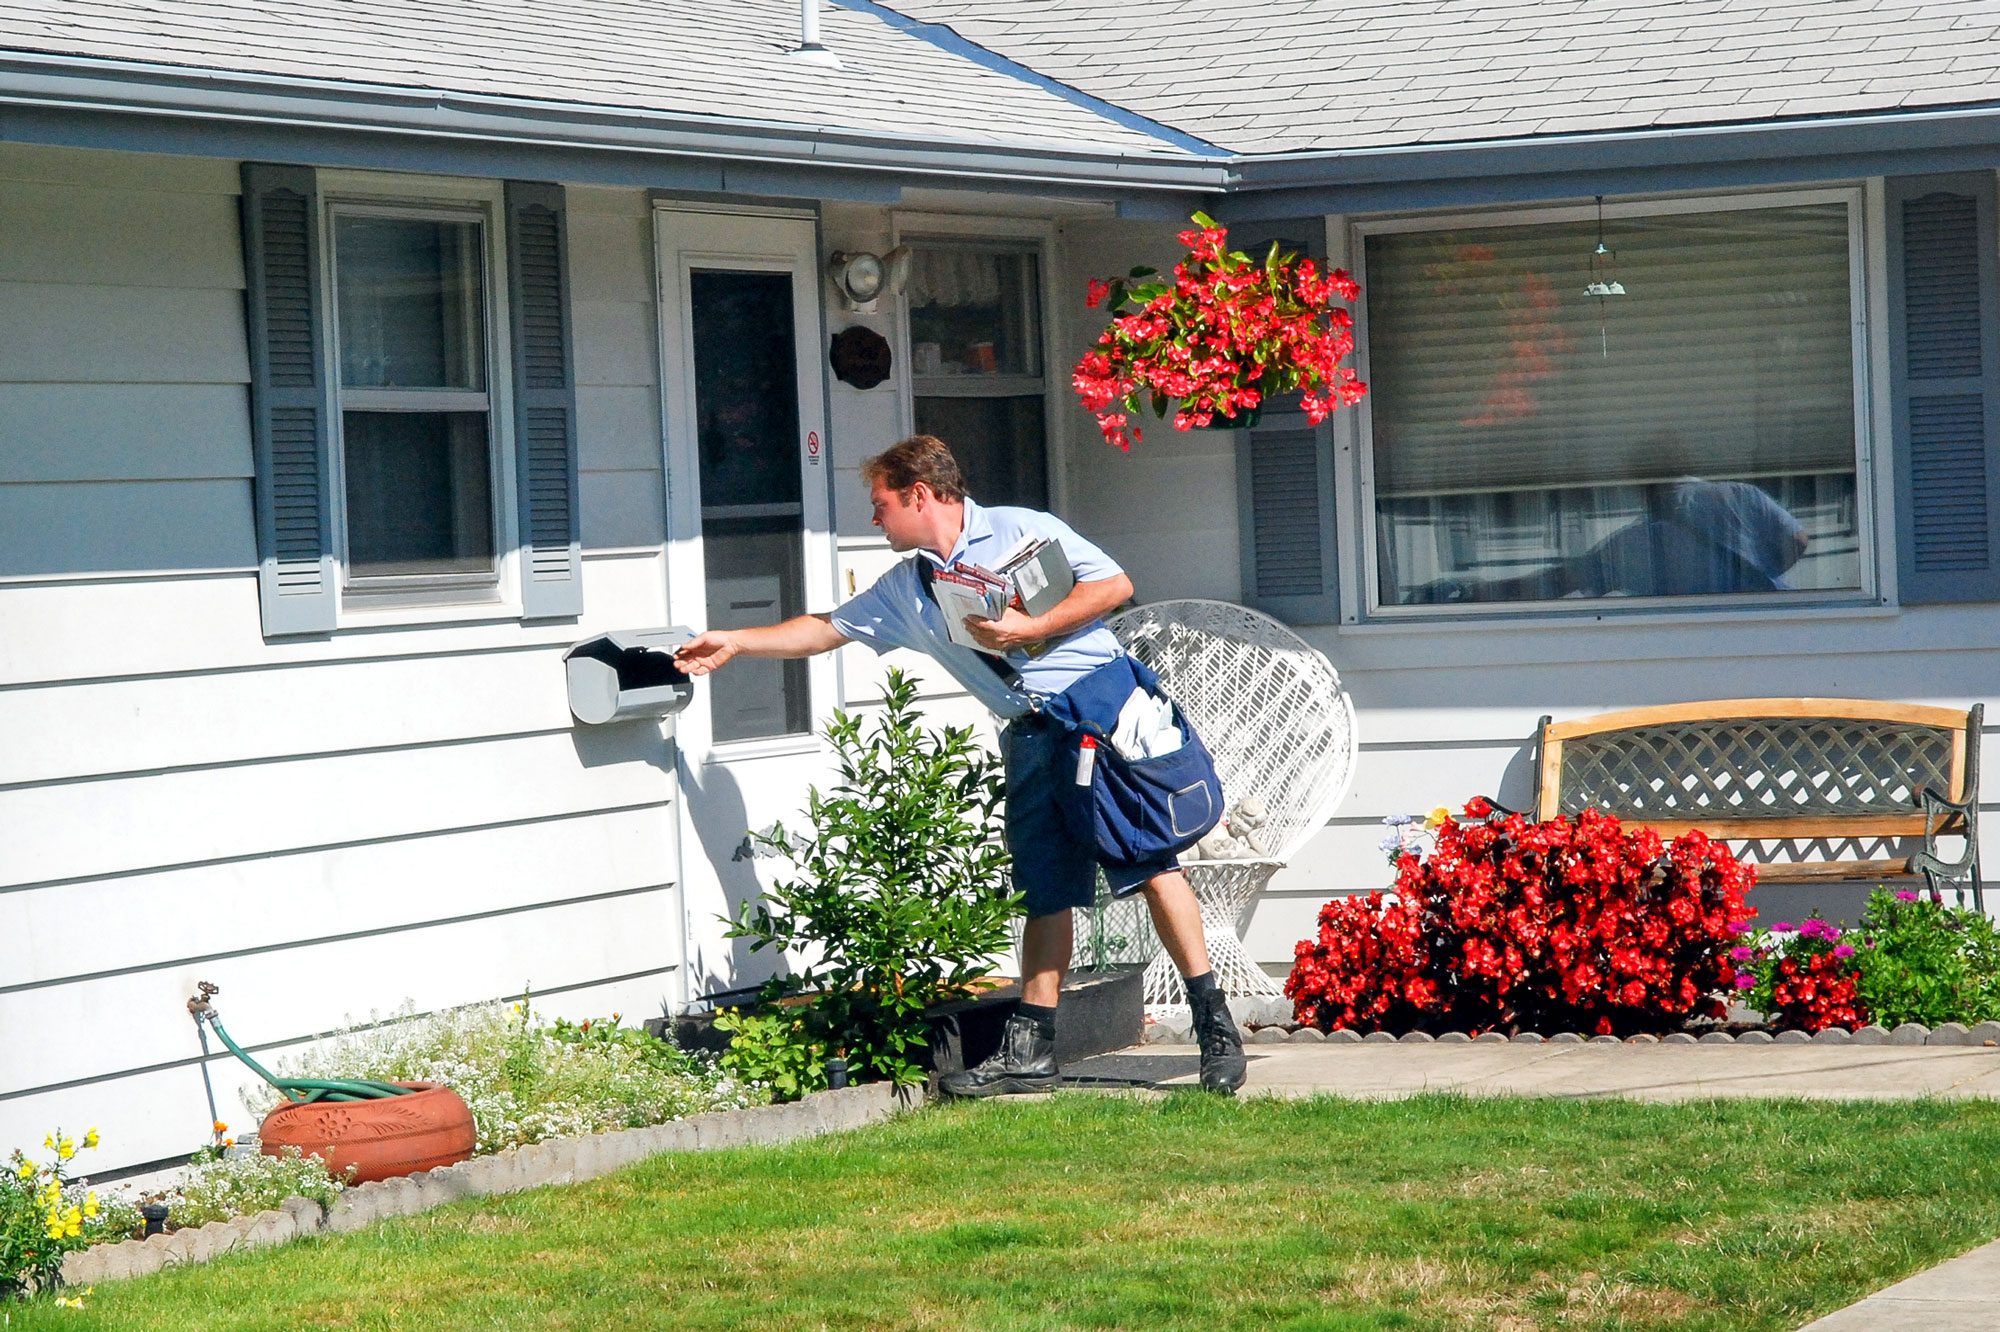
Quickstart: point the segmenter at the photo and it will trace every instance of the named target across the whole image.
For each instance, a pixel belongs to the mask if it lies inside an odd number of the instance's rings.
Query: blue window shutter
[[[1312,425],[1294,403],[1265,410],[1255,427],[1238,433],[1238,486],[1245,603],[1292,624],[1331,624],[1338,620],[1331,424]]]
[[[581,571],[575,380],[567,259],[566,218],[563,187],[555,184],[509,181],[506,188],[517,486],[524,615],[530,618],[574,617],[583,610]]]
[[[1996,267],[1995,188],[1992,172],[1892,179],[1887,183],[1889,280],[1900,601],[1908,604],[2000,600],[2000,275]]]
[[[1298,407],[1295,394],[1268,403],[1254,427],[1237,433],[1238,504],[1244,603],[1292,624],[1330,624],[1338,621],[1336,551],[1333,512],[1333,453],[1331,424],[1312,425]],[[1260,261],[1274,239],[1284,251],[1310,255],[1325,265],[1324,223],[1316,220],[1257,224],[1232,230],[1231,244]]]
[[[318,196],[312,168],[245,162],[241,172],[255,477],[254,488],[262,627],[267,636],[327,633],[335,627],[337,587],[332,549],[329,444],[320,317],[322,297],[317,220]]]

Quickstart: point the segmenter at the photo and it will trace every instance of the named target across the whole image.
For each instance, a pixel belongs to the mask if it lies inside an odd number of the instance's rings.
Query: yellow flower
[[[63,1218],[64,1224],[64,1232],[67,1236],[74,1237],[80,1235],[82,1216],[79,1208],[72,1206]]]
[[[94,1191],[87,1193],[83,1208],[83,1215],[93,1219],[99,1215],[100,1207],[96,1193]]]
[[[54,1135],[45,1135],[44,1144],[45,1149],[54,1150],[56,1145]]]
[[[56,1149],[60,1159],[65,1160],[71,1159],[75,1155],[76,1147],[73,1139],[65,1137],[61,1140]]]
[[[61,1240],[64,1236],[64,1228],[59,1218],[47,1225],[47,1233],[49,1238],[53,1240]]]
[[[94,1126],[87,1131],[84,1140],[84,1146],[91,1149],[98,1148],[100,1140],[99,1130]]]
[[[17,1173],[20,1179],[25,1180],[33,1178],[35,1171],[35,1165],[23,1158],[18,1168]]]
[[[85,1300],[84,1296],[90,1293],[88,1287],[85,1292],[75,1297],[69,1297],[57,1296],[54,1300],[55,1306],[80,1310],[85,1309]]]
[[[1449,808],[1442,806],[1438,806],[1431,811],[1426,820],[1426,828],[1435,829],[1441,826],[1451,818]]]

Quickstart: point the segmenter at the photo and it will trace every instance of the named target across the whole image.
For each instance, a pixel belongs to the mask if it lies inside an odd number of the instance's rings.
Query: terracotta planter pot
[[[349,1166],[358,1167],[351,1182],[362,1183],[429,1170],[470,1158],[478,1140],[470,1109],[452,1089],[435,1083],[400,1083],[416,1089],[410,1094],[375,1100],[282,1105],[265,1117],[260,1128],[260,1151],[273,1156],[294,1145],[305,1155],[321,1155],[336,1176]]]

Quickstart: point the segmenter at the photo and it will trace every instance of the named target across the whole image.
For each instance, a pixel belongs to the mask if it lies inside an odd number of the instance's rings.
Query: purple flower
[[[1736,976],[1734,981],[1735,989],[1746,990],[1754,987],[1756,983],[1755,976],[1747,972],[1739,972]]]
[[[1915,890],[1898,890],[1895,895],[1896,900],[1902,902],[1914,902],[1919,900],[1919,895]]]
[[[1747,946],[1739,946],[1730,950],[1729,956],[1734,960],[1740,962],[1747,962],[1753,959],[1754,950]]]
[[[1381,839],[1377,848],[1386,853],[1395,852],[1401,845],[1401,838],[1395,834],[1390,834]]]
[[[1790,922],[1776,922],[1771,927],[1772,931],[1778,933],[1788,933],[1793,931],[1795,927]]]
[[[1841,943],[1832,950],[1835,957],[1843,959],[1853,957],[1856,951],[1852,945]]]

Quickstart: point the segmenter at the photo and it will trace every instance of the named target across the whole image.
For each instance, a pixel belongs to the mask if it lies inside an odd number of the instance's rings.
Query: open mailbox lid
[[[673,650],[694,638],[691,631],[679,625],[659,628],[610,631],[576,643],[564,656],[570,709],[577,720],[589,724],[671,716],[681,711],[692,697],[692,680],[674,664]]]

